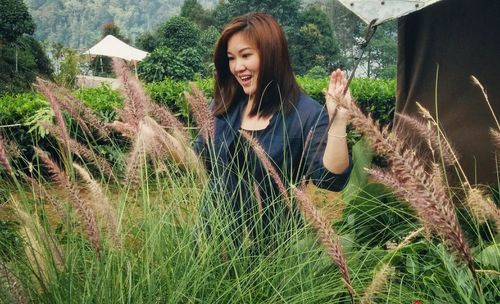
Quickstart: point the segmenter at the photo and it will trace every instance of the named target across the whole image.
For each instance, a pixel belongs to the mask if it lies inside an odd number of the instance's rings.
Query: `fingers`
[[[333,95],[335,95],[341,85],[341,79],[339,74],[339,70],[337,69],[331,73],[330,78],[328,89],[328,92]]]
[[[338,101],[342,100],[342,107],[350,108],[352,101],[352,97],[350,91],[348,87],[348,80],[345,75],[344,71],[337,69],[331,72],[328,88],[326,92],[327,98],[327,104],[331,103],[330,107],[336,107]]]
[[[338,96],[343,95],[344,90],[347,85],[347,80],[344,75],[342,71],[339,69],[337,69],[331,72],[328,88],[328,93],[334,96]]]

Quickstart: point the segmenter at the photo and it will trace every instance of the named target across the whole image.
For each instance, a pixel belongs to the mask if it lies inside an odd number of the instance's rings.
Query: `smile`
[[[251,83],[252,76],[250,75],[246,75],[242,76],[239,76],[239,78],[242,84],[246,86],[246,85],[250,85]]]

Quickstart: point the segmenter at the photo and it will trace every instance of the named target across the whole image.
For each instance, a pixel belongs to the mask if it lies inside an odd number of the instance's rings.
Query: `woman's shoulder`
[[[301,117],[317,117],[322,112],[324,107],[317,101],[312,98],[308,95],[304,93],[301,93],[295,107],[295,112]]]

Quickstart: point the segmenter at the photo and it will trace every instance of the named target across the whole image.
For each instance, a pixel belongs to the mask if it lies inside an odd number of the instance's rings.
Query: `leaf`
[[[494,244],[487,247],[478,254],[475,258],[475,260],[481,264],[481,266],[486,267],[493,267],[495,271],[500,271],[500,244]]]
[[[23,124],[29,126],[28,133],[34,133],[42,138],[49,133],[42,125],[42,123],[51,123],[54,115],[52,108],[48,107],[44,107],[39,109],[32,115],[25,119]]]
[[[355,144],[352,149],[352,156],[354,164],[353,169],[351,173],[350,179],[346,187],[342,192],[342,199],[346,205],[351,201],[356,198],[361,190],[368,182],[368,175],[366,172],[365,168],[370,166],[373,156],[373,151],[369,147],[365,140],[361,139]]]

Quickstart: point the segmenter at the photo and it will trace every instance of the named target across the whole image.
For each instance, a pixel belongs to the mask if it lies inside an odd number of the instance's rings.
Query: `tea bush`
[[[26,161],[31,162],[34,153],[30,148],[35,142],[49,150],[55,143],[45,136],[47,132],[38,124],[40,120],[50,120],[52,113],[46,100],[42,95],[33,92],[14,95],[7,95],[0,97],[0,125],[16,125],[5,129],[4,133],[7,138],[15,141],[20,148],[24,161],[17,165],[22,168],[29,165]],[[390,123],[393,116],[395,100],[395,80],[354,79],[351,85],[352,94],[358,101],[363,109],[369,112],[383,124]],[[166,80],[146,84],[145,89],[154,101],[168,108],[185,124],[189,127],[193,126],[189,107],[184,97],[184,92],[190,90],[190,82],[165,79]],[[89,107],[106,122],[112,122],[116,117],[116,110],[123,107],[123,99],[118,92],[105,85],[94,88],[82,88],[74,91],[73,95]],[[308,95],[324,104],[323,90],[327,87],[328,78],[318,79],[307,77],[298,77],[299,84]],[[213,78],[198,78],[194,82],[209,99],[213,94]],[[117,153],[115,149],[124,149],[128,147],[108,147],[102,144],[98,149],[105,157],[114,162],[119,161],[112,156]],[[350,132],[349,141],[351,145],[360,138],[355,132]],[[74,125],[68,116],[68,126]],[[71,132],[80,132],[77,127]]]
[[[351,90],[354,97],[365,111],[373,113],[374,118],[385,124],[391,121],[394,113],[395,99],[395,80],[386,80],[360,78],[352,80]],[[31,116],[41,108],[49,105],[41,95],[34,93],[25,93],[14,95],[7,95],[0,97],[0,124],[7,124],[18,123]],[[145,87],[153,100],[167,107],[184,121],[188,121],[189,111],[182,92],[189,90],[189,82],[166,79],[162,81],[146,84]],[[114,91],[109,87],[104,85],[100,87],[79,89],[74,92],[75,97],[79,98],[88,106],[103,117],[107,117],[109,121],[113,119],[115,109],[123,106],[123,101],[118,92]],[[306,77],[298,77],[299,84],[306,93],[319,102],[324,103],[324,97],[323,92],[328,82],[327,78],[317,79]],[[197,79],[193,82],[210,98],[213,94],[213,79]]]
[[[107,85],[103,85],[95,88],[85,88],[79,89],[74,92],[75,97],[82,101],[96,113],[102,117],[106,122],[110,122],[114,120],[117,108],[123,108],[123,99],[121,95],[117,91],[113,90]]]
[[[365,78],[354,78],[349,86],[353,96],[364,111],[372,113],[373,117],[381,123],[384,124],[390,123],[393,119],[395,106],[396,80],[373,79]],[[324,96],[323,91],[326,87],[328,83],[328,78],[319,78],[321,79],[299,76],[298,81],[303,90],[314,99],[320,102],[324,103]]]
[[[395,104],[395,100],[396,80],[388,80],[359,78],[352,81],[351,87],[352,95],[364,110],[372,113],[373,117],[383,124],[390,123],[393,119]],[[163,81],[148,84],[147,88],[154,100],[166,106],[187,121],[189,111],[183,96],[183,92],[189,87],[187,82],[183,81],[176,81],[168,79]],[[315,100],[324,103],[324,98],[323,91],[326,87],[328,83],[328,78],[315,78],[299,76],[297,79],[302,89]],[[213,79],[200,79],[195,81],[198,87],[210,98],[213,94]]]

